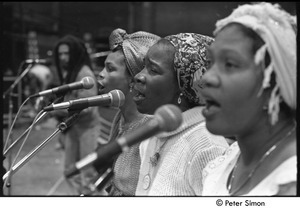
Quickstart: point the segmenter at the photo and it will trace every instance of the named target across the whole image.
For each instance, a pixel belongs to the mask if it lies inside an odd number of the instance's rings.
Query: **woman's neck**
[[[129,97],[127,98],[123,106],[119,109],[121,109],[121,112],[124,118],[124,124],[128,124],[134,121],[138,118],[142,116],[142,114],[138,112],[135,102],[131,99],[130,101]]]
[[[270,126],[265,126],[265,122],[260,125],[256,126],[257,129],[252,131],[245,135],[237,137],[239,146],[241,151],[241,158],[244,165],[249,165],[256,162],[274,145],[284,140],[287,134],[292,130],[295,125],[294,119],[286,119],[284,120],[279,120],[274,126],[268,125]]]

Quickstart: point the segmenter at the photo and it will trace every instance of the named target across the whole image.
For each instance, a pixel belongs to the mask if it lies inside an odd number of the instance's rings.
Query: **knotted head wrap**
[[[210,37],[198,34],[192,33],[181,33],[176,35],[171,35],[164,38],[170,42],[174,46],[175,50],[174,63],[174,69],[177,75],[177,78],[180,90],[187,99],[191,103],[195,105],[200,105],[204,104],[204,101],[200,95],[200,90],[203,86],[202,76],[206,72],[208,67],[207,56],[207,49],[210,44],[215,40]]]
[[[265,44],[256,52],[255,59],[255,63],[258,64],[263,63],[267,51],[271,58],[271,62],[264,70],[264,77],[261,92],[266,88],[270,86],[271,73],[274,72],[276,76],[276,84],[272,91],[268,107],[268,113],[269,113],[272,125],[276,123],[278,119],[279,107],[280,100],[283,100],[293,110],[295,110],[297,105],[296,96],[296,32],[297,28],[296,17],[292,16],[280,8],[278,4],[262,3],[251,5],[247,4],[240,6],[233,11],[231,15],[217,22],[214,34],[215,35],[225,26],[230,23],[239,23],[253,30],[264,40]]]
[[[119,28],[114,30],[111,34],[109,38],[109,42],[110,50],[113,50],[119,47],[121,47],[123,51],[125,58],[126,65],[129,70],[131,75],[134,76],[142,70],[144,66],[144,62],[143,60],[149,48],[156,42],[160,39],[160,37],[150,33],[141,31],[130,34],[127,34],[125,30]]]

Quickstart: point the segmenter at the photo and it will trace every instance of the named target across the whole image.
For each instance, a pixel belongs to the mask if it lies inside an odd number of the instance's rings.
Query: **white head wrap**
[[[275,71],[276,77],[276,85],[272,91],[270,100],[269,101],[268,112],[271,116],[271,123],[272,125],[276,123],[278,119],[279,107],[280,100],[283,99],[288,106],[295,111],[297,105],[296,96],[296,35],[296,17],[291,15],[280,8],[278,4],[272,4],[264,2],[252,5],[247,4],[240,6],[232,12],[232,14],[226,18],[219,20],[216,24],[216,29],[214,32],[214,36],[225,26],[230,23],[239,23],[253,30],[264,40],[265,44],[256,52],[255,59],[256,65],[264,61],[266,50],[268,52],[271,58],[271,62],[269,66],[265,68],[262,89],[269,87],[271,73]]]

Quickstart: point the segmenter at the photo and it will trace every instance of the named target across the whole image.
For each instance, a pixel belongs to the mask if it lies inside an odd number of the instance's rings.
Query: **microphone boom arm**
[[[3,95],[3,98],[5,98],[5,96],[11,92],[14,88],[21,80],[30,70],[33,65],[34,64],[29,64],[31,65],[28,65],[26,69],[25,69],[19,77],[17,77],[13,84],[7,89]]]

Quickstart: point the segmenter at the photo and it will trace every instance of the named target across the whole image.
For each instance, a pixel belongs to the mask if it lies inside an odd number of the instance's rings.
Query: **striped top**
[[[140,164],[139,147],[139,143],[130,147],[129,151],[121,153],[116,159],[113,166],[113,171],[114,175],[111,183],[112,187],[111,191],[109,193],[110,196],[121,196],[119,195],[134,196],[138,180],[138,175]],[[119,112],[119,116],[116,116],[110,137],[110,141],[114,141],[121,136],[122,136],[135,130],[152,118],[150,117],[152,116],[140,114],[135,121],[124,127],[124,119]]]
[[[141,164],[138,184],[136,192],[137,196],[141,195],[158,196],[194,196],[202,194],[202,171],[208,162],[223,154],[228,145],[224,137],[212,135],[206,128],[204,119],[201,112],[203,107],[196,107],[183,112],[183,123],[177,130],[168,133],[164,132],[141,143],[140,146]],[[160,156],[156,166],[152,166],[150,163],[150,158],[159,150]]]

